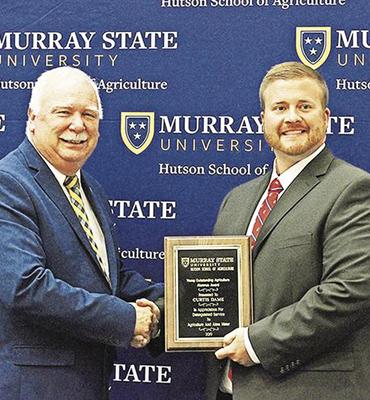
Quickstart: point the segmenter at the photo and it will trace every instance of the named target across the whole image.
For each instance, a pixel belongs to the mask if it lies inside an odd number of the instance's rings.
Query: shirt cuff
[[[160,336],[161,332],[161,329],[157,329],[157,330],[151,338],[152,339],[156,339]]]
[[[260,361],[253,348],[251,342],[249,338],[248,329],[248,327],[244,328],[244,341],[245,347],[248,353],[251,360],[256,364],[260,364]]]

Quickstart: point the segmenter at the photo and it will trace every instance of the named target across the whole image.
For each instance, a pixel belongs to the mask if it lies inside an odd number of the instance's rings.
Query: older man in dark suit
[[[114,231],[107,199],[100,185],[81,169],[97,144],[102,110],[97,90],[91,79],[81,71],[67,66],[46,72],[38,79],[31,98],[26,139],[17,149],[0,161],[0,272],[0,400],[32,400],[100,400],[108,397],[108,380],[114,357],[114,346],[127,347],[130,343],[137,348],[146,345],[154,332],[160,312],[154,301],[163,295],[163,285],[149,284],[137,273],[124,270],[119,259],[113,236]],[[136,303],[142,297],[146,298]]]
[[[260,97],[265,138],[274,150],[276,159],[271,173],[235,188],[226,197],[220,209],[214,231],[216,235],[246,234],[251,236],[252,247],[254,298],[254,321],[249,327],[236,329],[224,337],[224,347],[216,351],[216,358],[227,361],[219,367],[215,361],[209,365],[207,395],[208,399],[265,400],[364,400],[369,398],[370,351],[370,177],[368,173],[334,157],[324,144],[329,116],[327,87],[321,76],[309,67],[292,61],[272,67],[261,83]]]

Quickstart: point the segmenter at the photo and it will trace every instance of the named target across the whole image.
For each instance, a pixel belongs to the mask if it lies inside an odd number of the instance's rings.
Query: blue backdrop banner
[[[106,188],[120,232],[119,242],[121,255],[128,267],[138,270],[148,279],[163,281],[163,237],[167,236],[211,234],[219,206],[224,196],[232,187],[266,173],[271,167],[273,154],[263,139],[258,92],[260,81],[271,65],[290,60],[300,61],[322,72],[329,86],[331,115],[327,143],[335,155],[370,172],[370,98],[369,0],[123,0],[79,1],[43,0],[32,2],[3,0],[1,4],[0,43],[0,157],[4,156],[23,140],[30,94],[35,80],[45,70],[65,65],[81,68],[94,79],[100,91],[105,115],[100,126],[100,142],[85,168]],[[201,400],[204,381],[202,353],[167,353],[153,359],[145,350],[122,350],[112,371],[111,400],[157,399]]]

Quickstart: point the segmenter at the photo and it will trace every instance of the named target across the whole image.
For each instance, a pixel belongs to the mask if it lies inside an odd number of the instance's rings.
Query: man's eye
[[[276,106],[275,105],[274,110],[279,111],[283,111],[287,108],[284,106],[279,105],[281,106]]]
[[[96,118],[96,115],[93,113],[84,113],[83,115],[89,118],[94,119]]]
[[[310,104],[302,104],[301,107],[301,109],[306,110],[308,110],[312,108]]]
[[[69,111],[65,110],[60,110],[56,112],[56,114],[61,116],[65,116],[69,115]]]

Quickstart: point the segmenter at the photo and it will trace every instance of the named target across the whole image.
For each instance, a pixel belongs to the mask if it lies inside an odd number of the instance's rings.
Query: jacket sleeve
[[[120,261],[120,285],[118,293],[119,297],[128,301],[133,302],[137,299],[142,298],[146,298],[152,301],[155,301],[160,298],[164,296],[164,287],[163,283],[151,283],[145,279],[141,274],[133,270],[126,270],[123,265],[123,261]]]

